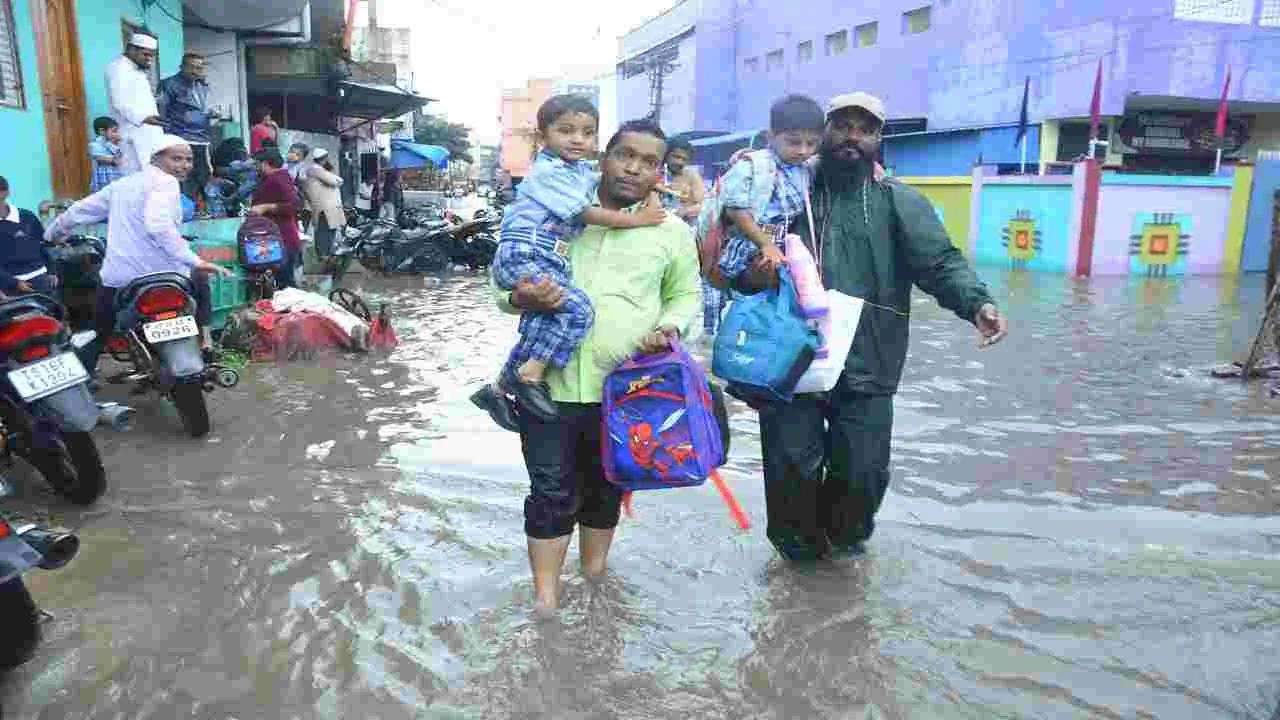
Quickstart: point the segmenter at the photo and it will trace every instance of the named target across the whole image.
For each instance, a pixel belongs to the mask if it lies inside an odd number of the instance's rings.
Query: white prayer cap
[[[313,149],[311,155],[311,160],[315,161],[319,161],[324,159],[328,157],[329,153],[327,149],[316,147],[318,148]]]
[[[152,143],[151,158],[173,147],[189,145],[188,141],[178,136],[170,134],[162,134]]]
[[[129,40],[129,45],[148,50],[158,50],[158,42],[156,38],[150,35],[139,33],[134,33]]]

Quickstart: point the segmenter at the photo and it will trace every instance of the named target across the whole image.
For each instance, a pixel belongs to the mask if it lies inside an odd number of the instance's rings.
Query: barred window
[[[871,22],[855,27],[856,46],[860,48],[875,46],[878,40],[878,22]]]
[[[782,68],[784,61],[784,55],[782,50],[776,50],[766,55],[766,71],[773,71]]]
[[[830,34],[825,37],[825,43],[826,55],[830,57],[842,55],[848,49],[848,31],[842,30],[837,32]]]
[[[806,41],[800,43],[797,47],[797,61],[801,63],[806,63],[812,61],[813,57],[813,41]]]
[[[1269,27],[1280,27],[1280,0],[1263,0],[1261,10],[1261,15],[1259,19],[1259,25]]]
[[[1231,24],[1251,24],[1253,19],[1253,0],[1174,0],[1174,19]]]
[[[904,13],[903,16],[903,34],[916,34],[925,32],[929,30],[931,26],[931,6],[926,6]]]
[[[15,27],[11,0],[0,0],[0,107],[25,108],[22,78],[15,34]]]

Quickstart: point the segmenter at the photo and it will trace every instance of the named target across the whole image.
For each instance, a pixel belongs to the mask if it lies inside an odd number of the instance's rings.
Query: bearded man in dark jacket
[[[836,97],[828,105],[826,134],[813,186],[813,229],[802,215],[793,228],[820,260],[824,287],[866,300],[845,369],[835,387],[827,393],[797,395],[791,403],[769,402],[759,404],[769,539],[786,560],[801,561],[859,553],[875,529],[874,519],[888,488],[894,395],[899,383],[908,346],[910,299],[913,285],[934,297],[941,305],[977,327],[985,347],[1003,339],[1008,327],[985,287],[949,239],[931,204],[918,191],[893,179],[875,180],[873,171],[886,114],[882,101],[863,92]],[[777,284],[776,273],[758,264],[740,276],[737,290],[748,293]]]

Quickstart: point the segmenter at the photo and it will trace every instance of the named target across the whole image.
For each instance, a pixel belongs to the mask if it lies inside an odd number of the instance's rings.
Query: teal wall
[[[87,123],[91,124],[94,117],[108,114],[107,97],[105,83],[105,67],[122,53],[121,20],[142,21],[159,39],[160,78],[177,73],[184,50],[183,29],[181,23],[175,21],[155,6],[148,9],[147,15],[143,18],[140,3],[135,0],[77,0],[77,15],[78,29],[81,37],[80,48],[88,113]],[[165,9],[175,17],[182,18],[182,6],[179,0],[159,0]],[[25,4],[29,0],[19,0]]]
[[[33,208],[50,195],[51,179],[48,153],[42,149],[46,147],[42,96],[40,90],[36,46],[29,0],[14,0],[13,5],[16,39],[21,67],[26,107],[22,109],[0,107],[0,137],[5,138],[0,144],[0,175],[4,175],[10,182],[13,202],[18,206]]]
[[[30,0],[13,0],[16,38],[23,78],[26,107],[20,110],[0,107],[0,172],[10,181],[15,204],[33,209],[41,201],[51,197],[51,181],[44,122],[42,98]],[[87,109],[86,128],[91,128],[92,118],[107,114],[107,101],[104,75],[106,65],[121,53],[121,20],[142,21],[160,38],[160,64],[161,78],[176,73],[184,50],[183,30],[181,24],[153,6],[143,19],[139,3],[133,0],[77,0],[77,21]],[[160,0],[174,17],[182,18],[182,8],[179,0]]]
[[[979,234],[975,241],[973,250],[976,262],[1059,273],[1067,272],[1071,240],[1069,231],[1073,201],[1072,186],[1068,184],[1035,184],[993,183],[983,185],[977,200],[980,204]],[[1034,254],[1025,264],[1014,264],[1010,255],[1008,229],[1011,220],[1020,215],[1034,223]]]

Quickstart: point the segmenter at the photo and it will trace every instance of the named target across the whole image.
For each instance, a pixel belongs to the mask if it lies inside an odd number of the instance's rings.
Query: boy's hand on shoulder
[[[637,226],[653,226],[662,224],[666,218],[666,211],[662,206],[657,194],[653,192],[644,207],[639,210],[634,216],[636,220]]]

